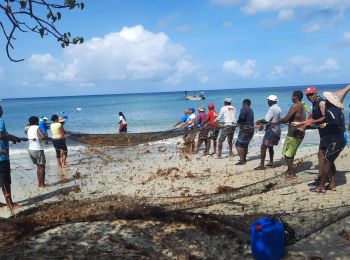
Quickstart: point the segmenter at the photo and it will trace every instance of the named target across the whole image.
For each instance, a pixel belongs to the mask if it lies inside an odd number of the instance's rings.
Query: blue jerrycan
[[[257,260],[278,260],[284,257],[285,253],[285,244],[284,227],[282,223],[278,220],[274,218],[265,218],[256,221],[252,223],[250,227],[251,243],[251,249],[254,256]]]

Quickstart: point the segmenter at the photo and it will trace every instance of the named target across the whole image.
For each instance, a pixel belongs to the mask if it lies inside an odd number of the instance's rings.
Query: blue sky
[[[350,21],[349,16],[350,1],[340,0],[178,0],[129,0],[125,1],[111,0],[98,1],[94,0],[86,0],[84,11],[76,10],[63,13],[62,20],[56,24],[63,31],[68,31],[85,38],[85,44],[62,49],[54,39],[47,37],[43,40],[36,35],[17,33],[12,54],[16,58],[26,58],[22,63],[13,63],[6,58],[3,40],[0,63],[0,98],[121,93],[237,88],[342,83],[349,82]]]

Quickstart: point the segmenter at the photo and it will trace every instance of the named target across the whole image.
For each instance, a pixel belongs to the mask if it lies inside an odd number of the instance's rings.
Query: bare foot
[[[50,186],[46,184],[43,185],[38,185],[39,188],[48,188]]]
[[[3,203],[0,203],[0,207],[3,207],[7,205]]]

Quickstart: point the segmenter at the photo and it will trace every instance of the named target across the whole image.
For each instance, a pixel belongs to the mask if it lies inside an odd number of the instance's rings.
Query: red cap
[[[208,106],[209,109],[214,109],[215,105],[213,103],[209,103]]]
[[[306,95],[309,94],[315,94],[317,91],[315,87],[311,86],[307,88],[306,91]]]

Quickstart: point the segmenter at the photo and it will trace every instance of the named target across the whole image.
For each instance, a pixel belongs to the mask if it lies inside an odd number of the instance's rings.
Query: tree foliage
[[[13,42],[16,40],[15,35],[16,31],[23,32],[30,32],[38,34],[42,38],[48,35],[55,37],[58,41],[62,48],[69,46],[69,44],[76,44],[83,43],[84,39],[81,37],[72,37],[71,32],[61,32],[57,29],[56,24],[62,17],[62,10],[84,9],[84,3],[73,0],[63,0],[57,1],[51,0],[0,0],[0,9],[5,13],[0,15],[0,27],[6,40],[6,52],[9,59],[15,62],[23,61],[23,59],[14,59],[9,50],[14,49]],[[62,2],[57,4],[56,2]]]

